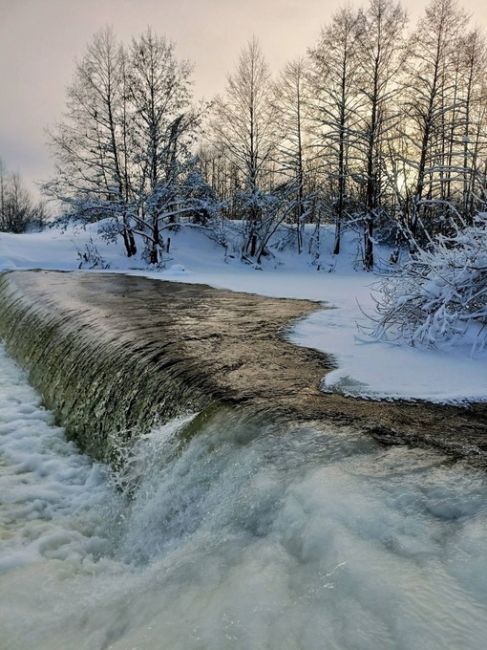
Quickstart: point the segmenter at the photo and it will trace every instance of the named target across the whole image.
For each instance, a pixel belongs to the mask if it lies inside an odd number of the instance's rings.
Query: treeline
[[[46,211],[43,202],[34,203],[19,174],[15,173],[9,173],[1,159],[0,160],[0,231],[16,233],[22,233],[33,228],[41,229],[46,219]]]
[[[51,136],[58,167],[56,178],[46,185],[45,191],[68,204],[73,214],[93,219],[113,214],[129,255],[135,253],[135,232],[145,239],[148,261],[156,263],[164,246],[163,232],[183,214],[202,224],[218,217],[242,220],[241,255],[258,261],[266,253],[269,240],[281,223],[291,224],[296,251],[304,249],[303,225],[313,222],[317,228],[311,243],[317,244],[321,222],[335,222],[335,254],[340,252],[341,231],[346,225],[361,230],[363,266],[370,270],[374,264],[374,243],[381,237],[413,250],[437,233],[447,234],[456,224],[471,224],[476,213],[486,209],[487,169],[487,75],[485,39],[453,0],[432,0],[417,24],[409,27],[403,7],[391,0],[371,0],[365,8],[339,10],[303,59],[289,63],[278,77],[273,79],[255,38],[243,50],[236,70],[229,76],[226,92],[209,106],[192,104],[190,65],[176,59],[173,46],[149,31],[127,46],[119,45],[108,30],[96,36],[78,67],[68,97],[66,119]]]

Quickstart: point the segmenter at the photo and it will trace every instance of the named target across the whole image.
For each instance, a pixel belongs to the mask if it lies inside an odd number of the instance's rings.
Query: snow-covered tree
[[[77,217],[93,221],[108,216],[121,220],[125,246],[129,256],[136,252],[135,243],[129,223],[129,214],[133,195],[129,169],[133,148],[128,142],[130,129],[127,105],[126,72],[127,62],[126,55],[111,30],[105,29],[95,35],[84,56],[77,65],[73,81],[68,89],[66,107],[63,121],[50,134],[50,142],[56,164],[56,174],[43,188],[47,195],[60,201]]]
[[[377,317],[374,333],[377,337],[389,340],[403,340],[413,346],[442,347],[458,344],[470,345],[475,353],[487,348],[487,213],[477,216],[473,225],[462,228],[455,227],[451,236],[437,235],[425,248],[417,247],[415,252],[396,275],[386,278],[380,282],[377,297]]]
[[[176,216],[190,211],[191,207],[184,205],[183,195],[177,190],[192,168],[193,157],[192,150],[200,119],[200,113],[192,107],[192,94],[191,65],[186,61],[180,61],[176,58],[173,44],[149,30],[131,43],[130,52],[129,92],[134,116],[133,124],[136,153],[133,164],[136,168],[138,203],[138,211],[134,218],[138,225],[138,231],[149,243],[149,261],[158,264],[160,248],[163,244],[161,232],[165,224],[174,222]]]
[[[18,173],[9,173],[1,158],[0,159],[0,231],[16,233],[23,233],[28,229],[34,227],[39,228],[43,225],[46,218],[46,212],[44,204],[40,202],[36,204],[33,200],[22,179]]]
[[[485,100],[487,93],[487,49],[485,38],[478,28],[466,33],[462,40],[460,55],[464,71],[460,80],[463,103],[462,145],[463,165],[462,211],[464,218],[470,222],[477,211],[486,209],[486,195],[485,161],[487,153],[487,104]]]
[[[173,44],[147,30],[127,48],[119,45],[109,29],[95,35],[78,67],[69,90],[65,118],[50,135],[56,162],[56,176],[43,187],[47,194],[67,205],[74,216],[91,220],[112,217],[110,232],[122,235],[128,256],[136,253],[135,235],[141,237],[145,244],[147,260],[158,264],[164,244],[162,231],[180,215],[194,212],[195,200],[187,190],[187,178],[194,171],[196,160],[192,151],[201,116],[201,109],[196,110],[192,103],[191,65],[176,58]]]
[[[407,142],[408,167],[413,170],[412,177],[413,189],[411,193],[411,202],[408,208],[408,221],[413,238],[422,237],[426,228],[425,219],[436,200],[441,206],[450,200],[451,177],[455,167],[452,147],[462,140],[462,122],[460,118],[462,111],[462,101],[458,93],[460,75],[458,69],[458,54],[461,47],[461,36],[466,25],[466,18],[463,11],[458,8],[454,0],[432,0],[410,39],[409,73],[405,81],[406,92],[403,105],[407,115],[406,131],[403,135]]]

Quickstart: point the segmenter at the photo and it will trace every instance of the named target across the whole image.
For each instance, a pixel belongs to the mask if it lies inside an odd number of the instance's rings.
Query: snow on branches
[[[479,354],[487,348],[487,214],[481,214],[475,219],[474,224],[461,229],[457,228],[451,236],[438,235],[426,248],[420,248],[403,266],[397,275],[381,280],[378,285],[377,306],[378,316],[373,334],[379,338],[389,340],[405,340],[409,345],[442,348],[458,345],[470,345],[474,354]]]

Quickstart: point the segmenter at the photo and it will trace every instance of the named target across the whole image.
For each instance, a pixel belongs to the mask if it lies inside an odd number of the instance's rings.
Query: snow
[[[274,261],[266,261],[259,270],[225,254],[223,249],[197,229],[181,229],[177,234],[171,233],[171,254],[165,269],[153,270],[142,268],[141,261],[125,258],[121,243],[107,243],[99,237],[96,226],[76,230],[71,226],[64,232],[53,228],[42,232],[20,235],[0,234],[0,270],[38,268],[68,270],[78,269],[77,251],[91,240],[95,242],[104,261],[110,265],[109,272],[117,271],[177,282],[209,284],[214,287],[278,297],[310,299],[322,303],[322,308],[292,327],[288,336],[295,344],[316,349],[334,356],[337,368],[324,377],[321,389],[372,399],[412,399],[454,403],[487,400],[487,356],[472,357],[468,348],[457,347],[447,350],[427,350],[368,339],[361,328],[371,324],[363,312],[373,314],[375,305],[370,291],[378,276],[357,269],[357,241],[352,233],[345,233],[342,253],[336,259],[331,255],[332,229],[324,228],[321,238],[322,269],[319,273],[311,264],[309,255],[298,256],[293,252],[283,250]],[[388,250],[378,247],[379,256],[387,260]]]

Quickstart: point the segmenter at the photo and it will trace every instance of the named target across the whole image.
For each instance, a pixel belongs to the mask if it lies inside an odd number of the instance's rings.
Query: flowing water
[[[67,441],[22,373],[0,347],[0,649],[5,650],[173,650],[421,649],[485,649],[487,636],[487,482],[484,474],[426,451],[379,447],[361,434],[319,425],[258,425],[227,414],[216,419],[184,446],[177,434],[190,417],[178,419],[138,440],[121,475],[91,461]]]

